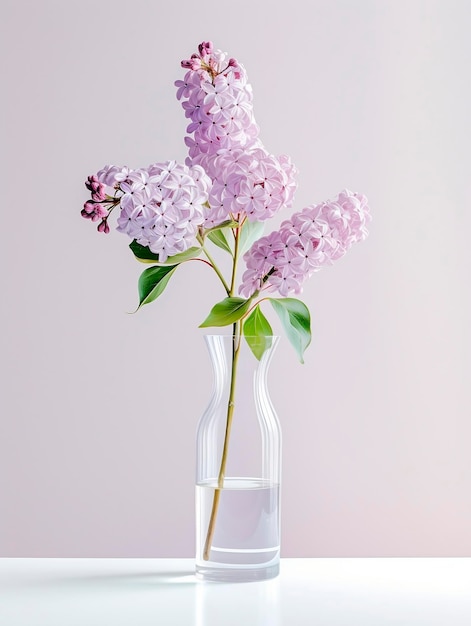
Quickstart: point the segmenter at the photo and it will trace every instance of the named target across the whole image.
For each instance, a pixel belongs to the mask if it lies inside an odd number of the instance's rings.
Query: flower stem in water
[[[224,481],[231,428],[235,404],[235,396],[236,382],[237,366],[241,342],[240,328],[240,324],[236,323],[234,326],[232,357],[231,380],[227,411],[226,427],[225,432],[221,464],[218,476],[218,482],[214,494],[212,508],[203,553],[203,560],[209,560],[212,542],[214,534],[221,493],[224,486]]]

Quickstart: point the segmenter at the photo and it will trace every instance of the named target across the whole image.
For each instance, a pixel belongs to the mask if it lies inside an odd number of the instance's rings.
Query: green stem
[[[212,508],[203,553],[203,560],[209,560],[212,542],[214,534],[221,493],[224,486],[224,481],[226,469],[229,444],[230,435],[235,405],[235,397],[236,383],[237,367],[241,343],[240,321],[234,324],[234,329],[232,353],[232,362],[230,388],[227,410],[226,426],[220,468],[218,476],[217,486],[214,493]]]
[[[203,251],[207,258],[210,262],[214,270],[221,281],[228,296],[231,295],[231,291],[222,273],[219,269],[216,263],[204,245],[202,237],[197,237],[198,241],[201,243]]]
[[[215,489],[209,523],[203,553],[203,560],[209,560],[212,542],[214,534],[217,515],[220,501],[221,491],[224,486],[224,482],[231,429],[235,405],[235,393],[236,385],[237,367],[241,342],[241,322],[239,321],[233,324],[232,362],[230,388],[227,409],[226,424],[222,455],[220,468],[218,476],[217,486]],[[235,286],[239,248],[240,226],[233,231],[235,239],[231,285],[228,291],[228,296],[233,296]]]
[[[237,269],[239,248],[240,230],[240,226],[235,229],[234,239],[235,237],[234,252],[234,256],[232,273],[230,291],[230,296],[233,296],[235,286]]]

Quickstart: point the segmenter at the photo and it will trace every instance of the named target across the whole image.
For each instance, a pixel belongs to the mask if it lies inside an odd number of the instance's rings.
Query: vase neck
[[[265,337],[260,340],[256,338],[247,339],[243,336],[223,335],[205,335],[205,339],[211,359],[216,381],[222,383],[234,375],[236,382],[256,377],[260,383],[264,384],[270,363],[279,340],[278,336]],[[254,350],[250,347],[254,345]]]

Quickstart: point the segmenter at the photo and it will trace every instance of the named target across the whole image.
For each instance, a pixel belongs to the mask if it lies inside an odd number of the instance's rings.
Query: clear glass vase
[[[196,517],[196,573],[199,578],[216,581],[247,581],[273,578],[279,573],[280,546],[280,485],[281,463],[281,429],[267,390],[267,371],[279,337],[269,337],[258,341],[265,342],[265,350],[259,361],[244,338],[227,335],[210,335],[205,337],[210,354],[214,373],[213,391],[209,404],[200,421],[197,433]]]

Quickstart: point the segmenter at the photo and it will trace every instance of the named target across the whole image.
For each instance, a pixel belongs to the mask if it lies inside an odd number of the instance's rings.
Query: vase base
[[[196,576],[199,580],[215,582],[249,582],[265,580],[277,577],[279,573],[279,562],[277,564],[265,567],[255,568],[219,568],[211,566],[196,565]]]

